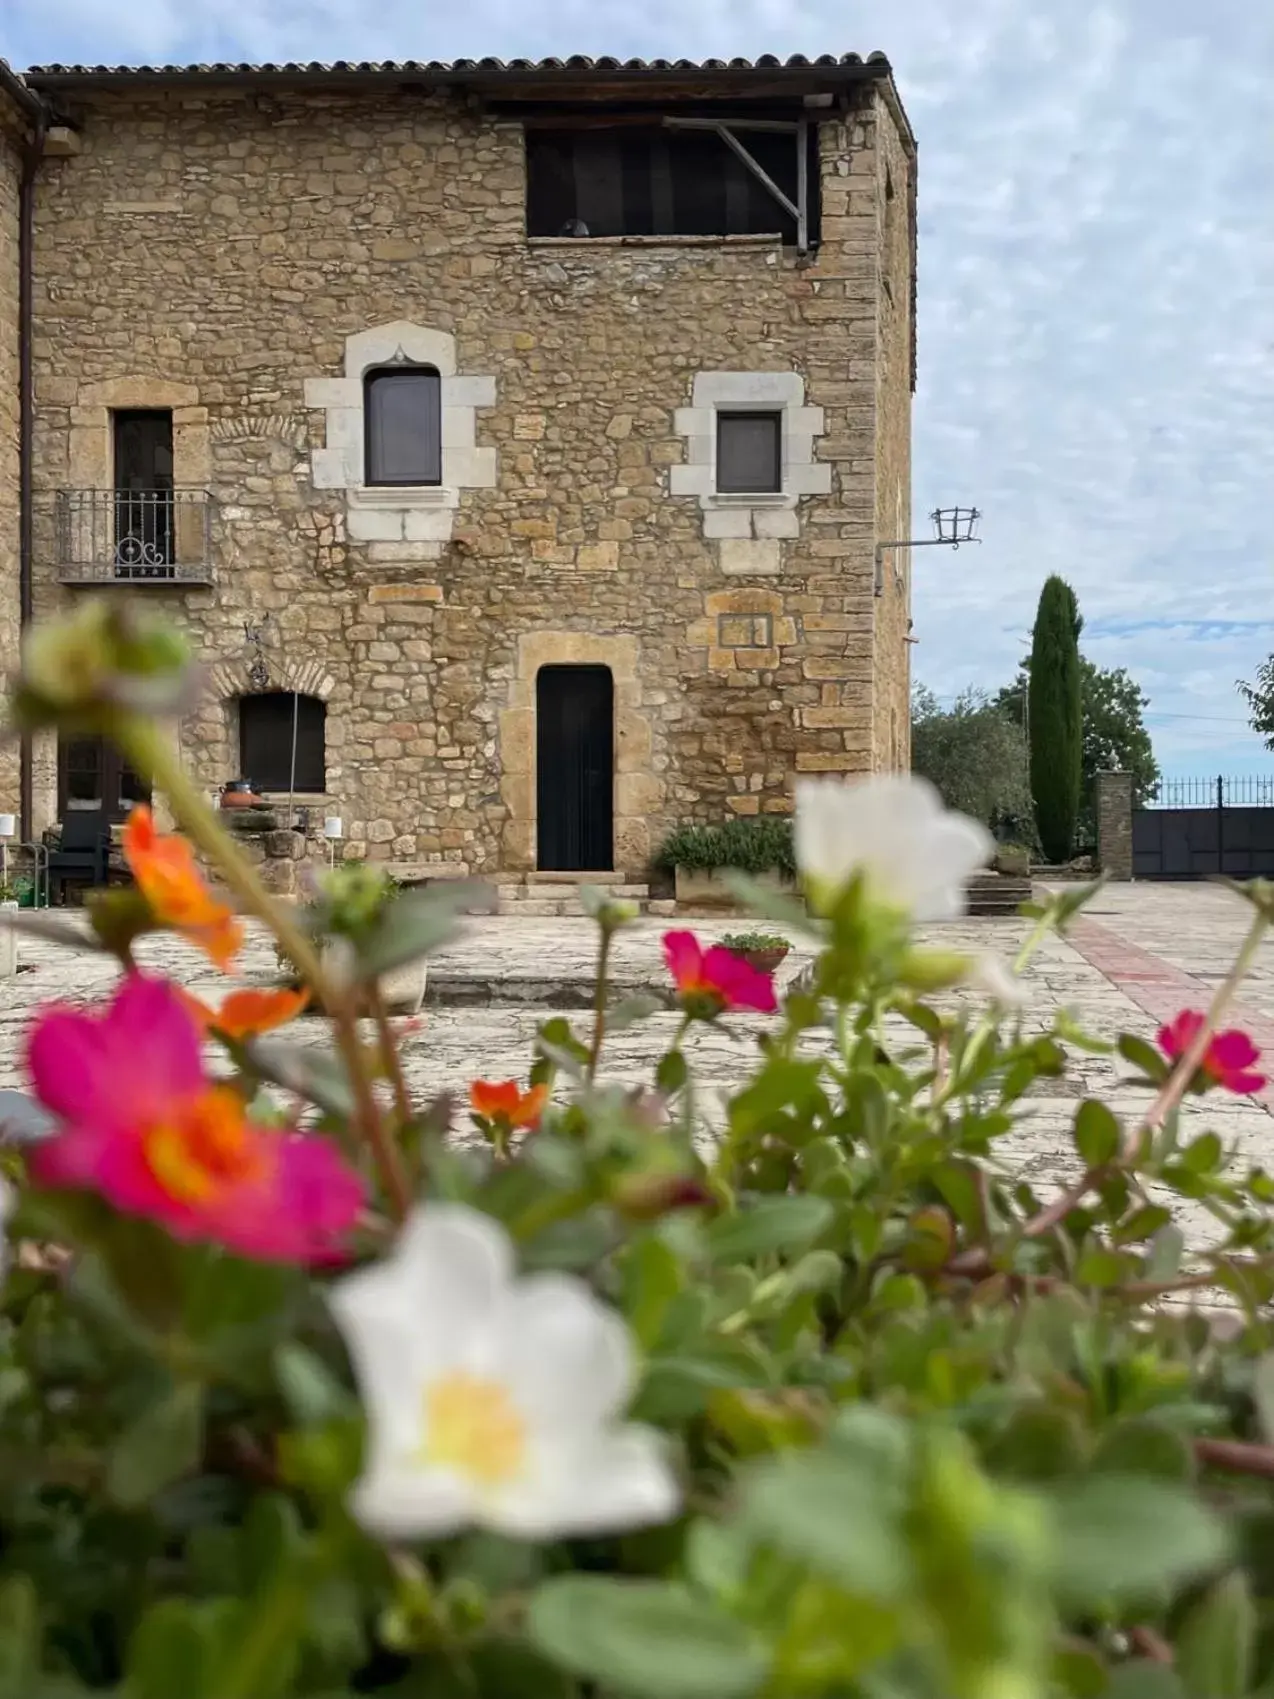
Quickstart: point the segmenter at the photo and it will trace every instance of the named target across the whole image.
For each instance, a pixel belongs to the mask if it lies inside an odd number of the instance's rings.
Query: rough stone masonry
[[[914,307],[914,144],[884,60],[820,63],[568,69],[193,69],[143,74],[52,68],[26,75],[50,126],[34,189],[34,611],[47,618],[98,582],[160,605],[190,631],[211,680],[205,702],[179,729],[183,757],[210,791],[240,771],[242,704],[263,686],[321,700],[323,789],[300,799],[345,821],[345,850],[414,868],[512,873],[537,867],[543,747],[536,700],[543,667],[607,667],[613,683],[613,868],[640,878],[663,833],[679,823],[788,811],[795,778],[908,765],[908,562],[887,556],[880,595],[872,584],[875,541],[908,534]],[[528,235],[527,139],[539,125],[631,124],[794,116],[810,130],[810,251],[800,253],[778,205],[772,234]],[[17,635],[17,182],[33,120],[0,92],[0,640],[10,661]],[[441,479],[436,488],[387,490],[366,484],[363,379],[394,364],[440,374]],[[169,416],[175,513],[155,576],[120,579],[109,558],[119,530],[120,414]],[[713,482],[717,412],[753,408],[782,414],[782,486],[765,497],[719,495]],[[67,799],[66,754],[45,738],[33,755],[35,829],[56,820]],[[15,763],[0,758],[0,810],[17,807]]]

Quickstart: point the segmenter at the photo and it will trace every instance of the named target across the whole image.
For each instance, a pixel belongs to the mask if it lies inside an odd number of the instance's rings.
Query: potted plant
[[[734,954],[739,956],[757,970],[772,975],[779,967],[790,951],[790,942],[780,934],[761,932],[727,933],[722,939],[722,944]]]
[[[722,870],[735,870],[779,888],[793,883],[795,872],[791,822],[786,816],[763,816],[752,819],[732,819],[718,826],[688,825],[679,827],[667,836],[656,857],[656,869],[674,874],[676,899],[679,903],[712,907],[735,907],[736,899]]]

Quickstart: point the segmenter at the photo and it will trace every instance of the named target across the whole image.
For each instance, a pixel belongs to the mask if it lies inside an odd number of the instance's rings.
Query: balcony
[[[58,578],[62,584],[93,586],[123,584],[140,587],[211,585],[211,525],[214,500],[208,491],[196,489],[169,490],[61,490],[56,496],[56,538]]]

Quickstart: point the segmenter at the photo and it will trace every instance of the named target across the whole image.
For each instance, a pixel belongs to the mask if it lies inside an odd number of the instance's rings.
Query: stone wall
[[[876,105],[876,173],[870,191],[878,217],[880,282],[877,300],[875,519],[878,537],[889,539],[928,535],[925,522],[913,517],[911,495],[911,374],[913,363],[912,263],[914,258],[911,225],[914,161],[908,154],[896,115],[883,100]],[[876,769],[907,770],[910,765],[910,620],[912,551],[885,551],[881,572],[881,595],[877,598],[874,667],[873,753]]]
[[[1133,875],[1133,779],[1131,773],[1119,771],[1103,771],[1096,774],[1096,803],[1099,868],[1109,879],[1120,881],[1132,880]]]
[[[37,613],[80,593],[58,587],[53,498],[59,488],[110,483],[100,460],[111,406],[173,406],[178,480],[215,493],[212,587],[145,591],[190,627],[217,687],[182,729],[182,748],[210,789],[238,770],[235,702],[251,656],[243,622],[274,616],[264,653],[275,688],[302,674],[322,680],[327,710],[327,797],[305,799],[344,816],[348,853],[494,872],[535,865],[534,658],[616,654],[616,868],[635,876],[666,829],[682,821],[789,809],[793,776],[906,762],[906,593],[871,594],[876,526],[892,535],[894,490],[907,502],[908,308],[905,156],[874,86],[859,110],[820,126],[824,241],[810,263],[766,239],[643,242],[529,241],[525,235],[523,134],[437,97],[233,91],[95,95],[80,108],[81,152],[44,167],[37,216]],[[347,492],[324,485],[340,409],[318,404],[314,380],[343,378],[349,338],[398,321],[453,337],[458,374],[476,374],[476,455],[495,453],[494,485],[460,488],[446,523],[349,536]],[[754,577],[705,532],[697,501],[670,493],[670,471],[686,454],[675,424],[700,372],[799,372],[807,408],[823,410],[814,457],[831,465],[830,491],[799,498],[796,527]],[[53,751],[42,749],[35,773],[43,815],[55,809]]]
[[[7,673],[17,658],[19,614],[19,493],[18,220],[21,122],[17,113],[7,109],[4,95],[0,92],[0,669]],[[0,744],[0,812],[19,812],[19,756],[16,744]]]

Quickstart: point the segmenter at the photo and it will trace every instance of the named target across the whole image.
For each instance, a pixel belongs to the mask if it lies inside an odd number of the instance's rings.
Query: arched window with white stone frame
[[[495,405],[495,376],[459,371],[456,338],[449,331],[397,320],[346,337],[343,377],[309,377],[305,384],[306,404],[326,414],[326,443],[311,452],[311,469],[314,488],[344,492],[348,537],[354,543],[420,545],[422,555],[435,554],[450,538],[463,489],[494,488],[497,477],[497,450],[476,441],[478,410]]]

